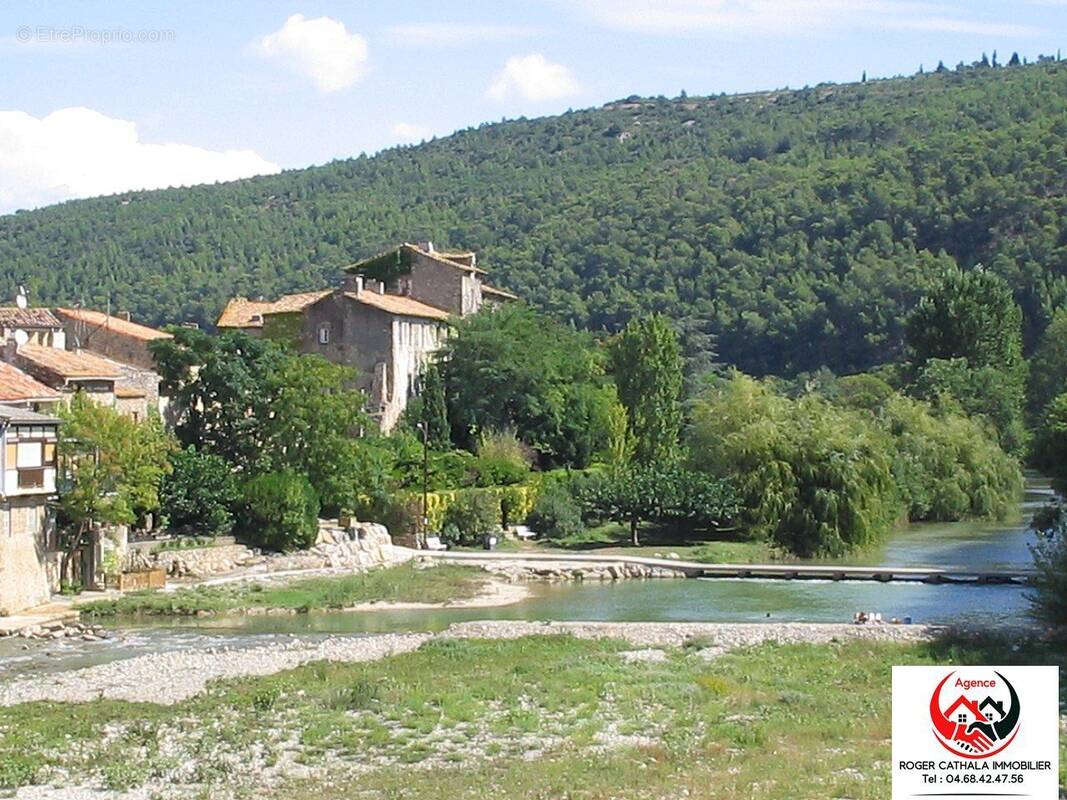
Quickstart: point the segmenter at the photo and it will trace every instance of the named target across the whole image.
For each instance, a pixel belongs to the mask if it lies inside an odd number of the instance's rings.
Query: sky
[[[508,118],[541,116],[594,106],[627,96],[731,93],[889,76],[976,60],[995,51],[1003,63],[1015,52],[1030,59],[1067,49],[1067,0],[496,0],[361,0],[158,1],[8,0],[0,6],[0,214],[70,199],[139,189],[216,182],[329,162]]]

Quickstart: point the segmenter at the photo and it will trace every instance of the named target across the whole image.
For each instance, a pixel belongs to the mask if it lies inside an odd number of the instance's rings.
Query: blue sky
[[[0,213],[76,197],[169,185],[207,182],[327,162],[507,117],[547,115],[632,95],[710,94],[855,80],[865,71],[872,78],[971,61],[995,50],[1003,62],[1015,51],[1031,59],[1067,46],[1067,0],[930,0],[596,0],[320,2],[93,2],[4,2],[0,11]]]

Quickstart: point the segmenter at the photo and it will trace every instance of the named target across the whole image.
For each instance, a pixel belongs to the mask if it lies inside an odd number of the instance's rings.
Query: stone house
[[[73,349],[84,349],[122,364],[148,371],[155,371],[155,363],[147,345],[153,341],[173,338],[171,334],[133,322],[127,312],[111,315],[89,309],[56,308],[53,313],[62,323],[66,340]]]
[[[354,367],[358,372],[357,384],[368,396],[368,409],[386,433],[395,426],[415,389],[417,379],[431,355],[440,348],[447,336],[449,318],[466,316],[517,298],[511,293],[487,285],[483,279],[486,271],[478,267],[474,252],[439,252],[428,242],[417,245],[406,243],[345,268],[347,276],[340,288],[288,295],[273,301],[233,298],[218,318],[217,327],[292,343],[301,353],[317,353],[335,363]]]
[[[7,347],[8,356],[17,367],[37,380],[63,394],[83,392],[96,402],[110,406],[115,406],[116,383],[122,374],[116,363],[84,351],[70,351],[47,346],[27,344],[16,348]]]
[[[49,503],[56,493],[58,419],[12,406],[0,405],[0,541],[0,615],[7,615],[46,602],[52,590],[58,587],[59,564],[60,560]]]
[[[59,319],[47,308],[27,308],[19,306],[16,307],[0,307],[0,343],[15,339],[18,331],[22,331],[27,336],[24,343],[62,349],[66,348],[66,338],[63,326]],[[24,303],[25,298],[20,295],[20,303]]]

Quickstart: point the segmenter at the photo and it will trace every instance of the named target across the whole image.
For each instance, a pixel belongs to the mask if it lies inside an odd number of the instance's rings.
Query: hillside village
[[[0,506],[0,616],[44,603],[67,582],[96,587],[103,582],[103,550],[110,545],[99,528],[80,548],[64,575],[54,502],[64,466],[57,460],[57,443],[64,433],[56,413],[77,394],[139,423],[153,414],[173,426],[174,420],[149,343],[173,339],[173,335],[135,322],[125,313],[113,315],[89,309],[31,307],[22,293],[13,307],[0,307],[0,338],[4,342],[0,364],[0,472],[4,477]],[[219,332],[234,331],[277,342],[355,370],[357,390],[363,392],[367,412],[384,434],[393,429],[413,396],[425,366],[446,339],[449,319],[465,317],[518,298],[483,281],[487,271],[478,267],[474,252],[437,252],[431,242],[402,245],[347,267],[347,278],[339,288],[283,296],[275,300],[232,298],[216,322]]]

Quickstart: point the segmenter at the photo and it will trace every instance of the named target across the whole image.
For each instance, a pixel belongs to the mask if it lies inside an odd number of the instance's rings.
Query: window
[[[18,469],[18,489],[36,489],[44,487],[44,469]]]
[[[319,326],[318,331],[318,343],[321,345],[326,345],[330,343],[330,327],[327,323]]]
[[[53,442],[44,442],[44,458],[43,462],[45,466],[56,466],[56,444]]]
[[[24,442],[20,441],[17,446],[17,459],[16,466],[21,469],[24,468],[34,468],[41,467],[43,463],[42,460],[43,449],[42,442],[38,441]]]

